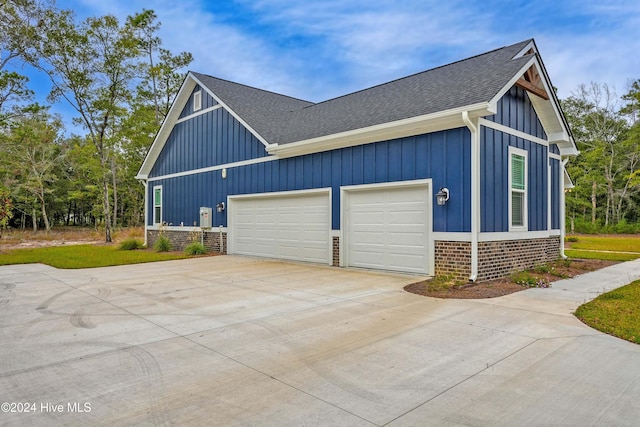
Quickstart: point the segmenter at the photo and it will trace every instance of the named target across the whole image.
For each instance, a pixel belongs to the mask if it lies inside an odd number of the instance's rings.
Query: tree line
[[[580,154],[576,157],[570,159],[567,168],[575,186],[566,195],[566,205],[567,223],[571,231],[586,232],[640,232],[640,128],[640,79],[630,83],[629,90],[620,97],[606,84],[593,83],[580,85],[568,98],[561,101],[563,109],[569,123]]]
[[[48,230],[55,224],[104,226],[106,242],[111,241],[111,230],[118,225],[141,225],[143,220],[144,189],[135,176],[184,78],[184,70],[193,60],[189,52],[175,54],[164,48],[158,33],[161,24],[153,10],[145,10],[128,17],[123,23],[111,15],[78,20],[72,11],[56,8],[54,1],[24,0],[7,0],[0,7],[0,197],[5,203],[0,224],[24,227],[29,223],[35,229],[40,225]],[[66,136],[62,120],[51,113],[49,106],[36,103],[27,77],[14,70],[25,66],[33,68],[47,78],[51,88],[46,101],[66,103],[74,112],[73,123],[82,130],[80,135]]]
[[[79,20],[72,11],[57,8],[53,0],[7,0],[0,4],[0,192],[0,226],[46,228],[61,224],[104,227],[106,242],[111,241],[111,230],[118,226],[143,225],[144,187],[134,178],[183,81],[185,69],[194,60],[188,51],[175,54],[164,48],[158,34],[161,24],[153,10],[143,10],[121,21],[110,15]],[[639,231],[640,215],[640,80],[636,80],[624,95],[618,96],[607,84],[582,85],[561,103],[581,155],[568,160],[567,168],[575,187],[566,194],[568,225],[577,231]],[[19,71],[29,66],[47,78],[51,86],[46,106],[35,102],[28,78]],[[73,123],[81,133],[68,136],[61,118],[50,112],[50,104],[63,102],[74,111]]]

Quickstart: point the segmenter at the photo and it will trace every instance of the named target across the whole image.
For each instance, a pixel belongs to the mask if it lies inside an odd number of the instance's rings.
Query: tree
[[[2,230],[7,227],[8,221],[12,218],[13,214],[13,205],[8,190],[0,187],[0,238],[2,235]]]
[[[135,75],[139,53],[138,43],[129,26],[121,26],[116,17],[109,15],[97,18],[91,17],[76,26],[72,12],[51,10],[46,13],[47,33],[33,45],[36,55],[29,56],[38,59],[32,63],[48,75],[53,86],[49,98],[53,102],[64,98],[80,116],[75,120],[86,129],[100,164],[99,177],[102,194],[102,210],[105,220],[105,242],[112,242],[111,230],[116,220],[111,210],[111,192],[117,202],[114,172],[115,167],[114,126],[125,113],[130,97],[130,88]]]
[[[27,86],[28,78],[9,68],[11,64],[25,60],[28,47],[36,34],[40,34],[44,31],[43,18],[46,9],[52,5],[49,1],[23,0],[5,0],[0,5],[0,124],[14,117],[19,110],[6,108],[11,104],[16,104],[31,99],[33,93]]]
[[[59,119],[51,117],[46,111],[36,106],[28,114],[18,118],[12,122],[11,130],[5,149],[7,161],[13,171],[16,182],[16,190],[22,190],[37,199],[46,230],[50,231],[50,221],[47,212],[47,206],[49,195],[53,193],[53,186],[58,179],[55,172],[65,155],[65,150],[59,143],[59,134],[62,126]]]
[[[628,186],[621,182],[627,174],[631,159],[627,157],[630,148],[624,142],[624,136],[628,128],[627,123],[621,116],[617,96],[606,84],[593,83],[589,86],[580,85],[578,89],[563,105],[574,134],[578,148],[582,154],[572,162],[572,172],[576,174],[577,182],[584,189],[585,180],[590,182],[591,222],[595,223],[599,211],[604,215],[604,225],[617,222],[622,218],[621,203],[627,196],[626,190]],[[604,209],[599,209],[598,198],[604,195],[605,205]]]

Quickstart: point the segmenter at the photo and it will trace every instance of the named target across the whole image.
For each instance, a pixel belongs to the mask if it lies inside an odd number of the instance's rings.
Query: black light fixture
[[[221,203],[216,204],[216,211],[220,213],[224,211],[225,209],[225,203],[223,202],[219,202]]]
[[[436,195],[437,203],[438,205],[443,206],[444,206],[449,199],[450,195],[449,189],[445,187],[442,187]]]

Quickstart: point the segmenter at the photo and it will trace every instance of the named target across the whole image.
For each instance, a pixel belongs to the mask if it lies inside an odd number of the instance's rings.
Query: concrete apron
[[[42,265],[0,267],[0,396],[2,425],[263,425],[419,426],[636,425],[640,415],[640,346],[593,331],[570,314],[579,305],[602,292],[640,278],[640,260],[554,283],[552,289],[534,289],[491,300],[446,300],[422,297],[404,292],[401,287],[418,279],[413,277],[233,256],[225,256],[88,270],[58,270]]]

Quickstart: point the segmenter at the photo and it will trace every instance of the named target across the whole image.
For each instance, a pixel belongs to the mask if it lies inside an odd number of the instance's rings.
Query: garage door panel
[[[346,237],[347,265],[396,271],[427,273],[429,262],[428,244],[429,238],[429,214],[430,204],[428,186],[426,185],[361,190],[353,189],[348,192],[346,211]]]
[[[330,246],[330,208],[328,192],[307,194],[263,196],[232,199],[229,210],[232,225],[230,239],[233,253],[305,261],[328,263]]]

